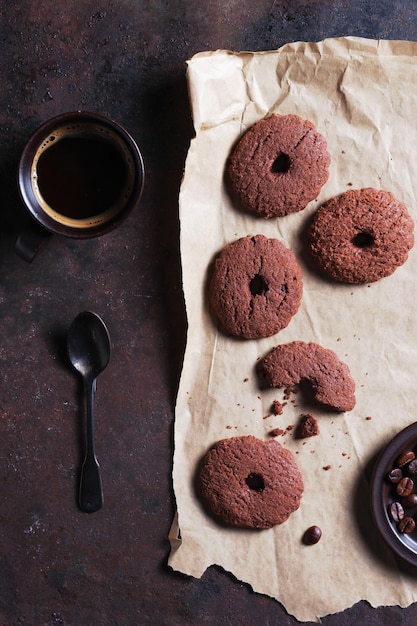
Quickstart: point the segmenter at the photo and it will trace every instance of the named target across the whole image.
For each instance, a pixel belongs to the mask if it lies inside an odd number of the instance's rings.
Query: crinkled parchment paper
[[[417,327],[413,308],[417,298],[417,245],[406,264],[389,277],[371,285],[353,286],[333,284],[316,275],[306,255],[303,236],[310,217],[323,201],[346,190],[368,186],[389,190],[407,205],[414,219],[417,215],[417,44],[403,41],[376,41],[357,38],[338,38],[316,43],[293,43],[273,52],[236,54],[226,51],[199,53],[188,62],[188,80],[196,135],[190,146],[180,197],[181,243],[184,288],[189,328],[184,364],[177,401],[173,476],[178,514],[171,532],[172,547],[169,562],[173,569],[199,578],[210,564],[218,564],[258,592],[272,596],[300,620],[313,620],[344,609],[363,598],[374,606],[394,604],[405,606],[417,600],[417,572],[398,562],[375,530],[369,511],[369,477],[375,455],[400,430],[416,419]],[[300,508],[286,523],[267,531],[224,529],[205,513],[194,491],[195,469],[207,449],[220,438],[251,434],[268,441],[271,429],[296,424],[302,412],[311,411],[319,420],[320,436],[298,441],[290,429],[277,440],[293,452],[304,476],[305,491]],[[224,165],[234,143],[254,122],[273,112],[294,113],[312,121],[327,139],[332,159],[330,176],[317,200],[300,213],[266,221],[238,211],[224,186]],[[302,306],[285,330],[270,338],[254,341],[232,339],[218,328],[208,309],[206,283],[210,263],[223,246],[239,237],[258,233],[278,238],[294,251],[303,269],[304,287]],[[357,386],[357,405],[351,413],[327,413],[307,404],[301,392],[291,399],[281,416],[268,416],[273,399],[283,400],[283,390],[261,389],[255,372],[256,362],[275,345],[293,340],[315,341],[333,350],[349,365]],[[324,531],[320,543],[307,547],[300,542],[304,530],[315,523]]]

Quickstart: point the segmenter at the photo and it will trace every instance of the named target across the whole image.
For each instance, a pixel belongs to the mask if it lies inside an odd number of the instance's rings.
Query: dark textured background
[[[0,184],[2,225],[0,235],[0,479],[0,625],[183,625],[298,624],[276,601],[253,593],[250,588],[214,566],[198,581],[173,572],[166,566],[169,549],[167,537],[174,509],[171,479],[173,411],[185,340],[186,324],[182,295],[178,242],[178,192],[192,129],[185,80],[185,59],[207,49],[258,50],[275,49],[287,42],[350,35],[377,38],[417,40],[417,7],[408,0],[287,0],[106,0],[4,1],[0,2]],[[40,123],[60,112],[84,108],[105,113],[127,127],[141,147],[146,167],[146,184],[141,206],[118,231],[92,241],[53,239],[30,266],[13,253],[17,234],[28,222],[16,189],[16,166],[25,141]],[[64,337],[71,319],[82,309],[92,309],[106,319],[113,345],[111,364],[98,380],[97,411],[97,450],[103,473],[106,506],[93,516],[79,512],[76,501],[81,450],[80,429],[83,411],[80,383],[68,365]],[[362,601],[343,613],[323,618],[325,626],[416,624],[417,607],[372,609]]]

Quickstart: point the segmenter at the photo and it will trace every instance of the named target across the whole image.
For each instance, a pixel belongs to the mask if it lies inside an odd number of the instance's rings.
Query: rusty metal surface
[[[185,60],[200,50],[221,48],[262,50],[276,48],[286,42],[344,35],[417,39],[417,11],[409,0],[327,1],[234,0],[201,2],[197,0],[68,0],[64,3],[18,0],[0,3],[0,182],[1,204],[0,250],[0,483],[0,625],[119,625],[242,624],[297,624],[277,602],[259,595],[217,568],[210,568],[199,581],[171,572],[166,565],[169,548],[167,537],[174,509],[171,481],[173,410],[185,340],[186,324],[182,295],[178,243],[178,191],[192,128],[185,84]],[[142,204],[119,230],[89,242],[53,238],[31,265],[24,262],[14,253],[15,238],[28,221],[17,192],[16,165],[24,143],[37,126],[53,115],[78,108],[104,112],[127,128],[141,147],[146,167],[146,182]],[[76,500],[81,452],[80,428],[83,412],[80,382],[67,363],[65,335],[72,318],[84,308],[96,311],[107,323],[114,346],[110,364],[98,381],[96,404],[96,444],[104,482],[105,507],[91,516],[78,510]],[[322,619],[325,625],[417,623],[417,607],[372,609],[363,601],[341,614]]]

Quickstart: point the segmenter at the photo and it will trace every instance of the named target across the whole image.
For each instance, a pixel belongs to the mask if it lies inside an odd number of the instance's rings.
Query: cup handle
[[[38,228],[33,227],[21,232],[16,242],[15,247],[16,252],[21,258],[29,263],[31,263],[40,250],[44,247],[51,237],[52,233],[40,227]]]

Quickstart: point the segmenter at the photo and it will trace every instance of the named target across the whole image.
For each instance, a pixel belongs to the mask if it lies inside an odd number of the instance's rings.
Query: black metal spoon
[[[67,341],[69,358],[75,369],[80,373],[84,380],[87,414],[86,437],[86,451],[81,473],[79,493],[79,506],[83,511],[92,513],[100,509],[103,503],[103,494],[98,462],[96,457],[94,445],[94,394],[96,387],[96,378],[107,366],[110,356],[110,340],[108,331],[102,319],[96,314],[90,311],[84,311],[77,315],[70,325]]]

